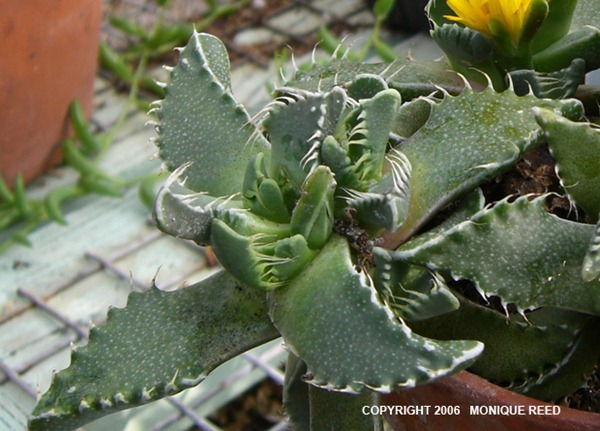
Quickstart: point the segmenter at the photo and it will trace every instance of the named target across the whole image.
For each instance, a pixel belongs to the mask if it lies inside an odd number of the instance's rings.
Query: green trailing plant
[[[152,30],[147,34],[138,24],[113,17],[111,24],[117,29],[130,36],[137,36],[142,40],[138,46],[136,67],[132,68],[126,58],[115,52],[104,42],[100,43],[98,55],[100,65],[129,86],[128,99],[114,125],[107,132],[93,132],[78,101],[74,99],[69,108],[69,120],[75,135],[63,141],[61,148],[64,163],[75,170],[78,175],[77,183],[70,185],[53,188],[41,199],[28,197],[23,179],[19,176],[13,185],[9,185],[0,177],[0,252],[4,251],[14,244],[30,245],[28,237],[29,233],[44,223],[51,222],[66,225],[64,209],[66,203],[78,197],[92,193],[121,198],[127,188],[138,184],[140,199],[148,208],[152,208],[156,186],[163,178],[158,174],[152,174],[138,178],[124,179],[105,172],[97,163],[111,144],[129,115],[131,106],[136,106],[147,112],[149,102],[140,96],[140,89],[145,89],[156,95],[163,95],[163,90],[147,74],[149,59],[156,55],[167,38],[164,33],[173,34],[177,32],[173,29],[167,32],[162,25],[162,15],[168,5],[168,1],[159,1],[160,13],[156,24]],[[185,37],[188,38],[191,31],[190,27]]]
[[[214,276],[174,292],[150,291],[132,294],[126,308],[110,310],[107,323],[91,330],[89,345],[74,350],[70,367],[58,373],[33,412],[31,430],[70,430],[106,414],[151,402],[197,384],[220,363],[268,340],[281,336],[289,353],[284,394],[287,411],[298,429],[381,429],[381,418],[357,414],[358,407],[378,402],[381,393],[412,388],[466,369],[515,391],[543,400],[556,401],[580,387],[599,360],[600,272],[600,134],[577,99],[540,97],[533,86],[524,94],[518,93],[510,69],[515,60],[495,59],[506,88],[494,88],[497,78],[484,70],[491,82],[478,90],[463,77],[448,70],[447,63],[401,59],[388,64],[363,64],[344,58],[300,72],[274,91],[274,101],[252,117],[231,93],[228,56],[223,44],[214,36],[195,32],[172,70],[165,98],[156,105],[159,154],[172,173],[157,196],[154,213],[159,227],[168,234],[211,246],[224,268]],[[557,185],[549,192],[495,196],[496,186],[541,152],[556,166]],[[566,44],[583,24],[599,27],[575,9],[573,27],[554,19],[555,0],[549,4],[548,21],[567,30],[553,44]],[[568,206],[564,214],[550,208],[558,197]],[[596,11],[592,4],[582,0],[576,7]],[[434,1],[428,9],[432,18],[440,14]]]

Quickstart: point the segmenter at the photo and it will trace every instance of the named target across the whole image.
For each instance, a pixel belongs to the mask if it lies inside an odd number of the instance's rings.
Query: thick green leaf
[[[395,257],[436,270],[449,272],[456,278],[473,280],[483,295],[500,297],[503,305],[513,303],[521,310],[534,309],[541,306],[552,306],[600,315],[600,281],[584,282],[581,276],[581,266],[594,230],[594,225],[577,223],[558,218],[544,210],[544,195],[530,202],[527,197],[521,197],[511,204],[505,200],[476,214],[468,220],[445,231],[423,243],[407,243],[395,253]]]
[[[107,323],[91,330],[88,345],[74,350],[70,367],[56,375],[50,388],[39,401],[32,415],[31,431],[54,431],[71,430],[102,416],[157,400],[197,384],[216,366],[244,351],[278,336],[267,315],[265,296],[262,292],[244,287],[224,271],[198,283],[198,284],[172,292],[164,292],[155,288],[143,293],[132,293],[125,309],[110,309]]]
[[[467,27],[461,26],[455,23],[447,23],[440,26],[435,26],[431,33],[433,38],[444,52],[452,68],[467,78],[484,84],[489,80],[493,81],[495,89],[502,90],[506,88],[504,72],[494,58],[494,44],[483,34]]]
[[[328,243],[307,268],[287,285],[269,293],[271,318],[280,331],[288,348],[308,365],[306,381],[316,386],[338,391],[354,393],[370,389],[385,393],[401,387],[412,387],[466,368],[482,350],[481,344],[471,341],[445,341],[441,342],[416,335],[382,303],[369,278],[363,273],[357,272],[352,263],[348,244],[344,238],[333,234]]]
[[[372,64],[355,62],[345,59],[332,61],[325,65],[314,64],[309,71],[298,71],[292,80],[286,83],[286,87],[290,87],[313,91],[327,91],[336,86],[349,84],[354,81],[357,76],[365,74],[378,75],[382,77],[389,87],[398,91],[401,95],[403,101],[408,101],[421,96],[427,96],[441,88],[453,94],[458,94],[464,88],[464,82],[459,75],[448,70],[448,64],[442,61],[400,60],[390,63]]]
[[[285,369],[285,379],[283,391],[283,397],[285,409],[290,418],[295,430],[300,431],[320,431],[325,429],[342,430],[358,430],[363,431],[374,430],[379,431],[383,430],[380,416],[371,416],[362,414],[362,408],[378,401],[376,394],[367,393],[359,395],[342,393],[316,388],[308,384],[304,380],[307,370],[306,364],[292,353],[289,353]]]
[[[600,275],[600,217],[599,217],[594,234],[590,242],[590,244],[582,265],[582,278],[586,281],[591,281],[598,278]]]
[[[311,249],[320,249],[327,241],[332,231],[334,210],[334,192],[336,187],[336,183],[333,175],[330,169],[325,166],[319,166],[309,174],[303,185],[301,195],[292,213],[290,224],[291,233],[302,235]]]
[[[402,104],[397,111],[392,129],[392,132],[401,138],[407,138],[411,136],[426,123],[431,111],[431,104],[424,98],[419,98]]]
[[[366,415],[362,413],[365,406],[378,405],[378,395],[372,392],[368,392],[361,394],[353,394],[337,392],[319,388],[311,385],[309,388],[310,410],[310,431],[336,430],[377,431],[383,431],[383,426],[382,417],[379,415]],[[297,431],[303,430],[296,428]]]
[[[536,54],[533,58],[534,67],[537,71],[544,72],[550,72],[566,68],[571,64],[574,59],[581,59],[585,60],[586,71],[596,70],[600,65],[600,57],[597,55],[600,49],[600,29],[593,27],[584,27],[574,31],[542,51]]]
[[[388,146],[388,141],[396,113],[401,103],[400,94],[395,90],[385,90],[376,94],[373,98],[360,101],[360,113],[357,118],[358,123],[350,133],[348,144],[348,154],[353,162],[354,168],[358,175],[360,182],[379,181],[381,177],[385,154]]]
[[[302,379],[306,373],[306,364],[291,352],[288,352],[288,356],[285,368],[285,375],[283,389],[283,403],[287,414],[298,431],[301,431],[310,429],[310,410],[309,387]]]
[[[383,229],[390,231],[396,231],[404,222],[408,213],[409,203],[411,167],[407,158],[400,151],[392,150],[387,153],[386,160],[390,170],[381,181],[365,192],[350,190],[345,191],[348,196],[346,200],[347,205],[354,209],[356,217],[364,228],[373,232],[379,232]]]
[[[544,131],[551,153],[556,160],[557,172],[564,188],[571,199],[585,211],[591,221],[595,221],[600,211],[600,131],[596,128],[591,127],[589,123],[576,123],[543,109],[535,110],[536,119]]]
[[[269,173],[271,178],[278,179],[282,170],[288,179],[299,191],[309,171],[319,164],[319,147],[323,139],[334,131],[346,106],[346,93],[339,89],[334,89],[330,92],[324,93],[296,93],[292,90],[274,103],[262,125],[267,132],[272,145],[271,158]]]
[[[546,73],[537,72],[534,70],[518,70],[510,72],[510,76],[512,81],[515,92],[520,95],[524,95],[531,92],[538,97],[544,98],[561,99],[574,96],[577,89],[580,84],[585,78],[585,61],[580,58],[574,59],[569,67],[557,71]]]
[[[290,214],[286,204],[284,195],[278,183],[274,180],[268,177],[266,165],[264,158],[264,153],[260,153],[250,160],[245,175],[242,193],[245,208],[249,209],[252,213],[278,223],[287,223],[290,219]]]
[[[499,93],[489,88],[478,94],[469,89],[456,97],[447,95],[441,103],[434,105],[427,123],[415,134],[398,146],[409,160],[412,167],[410,207],[408,217],[402,228],[394,235],[396,246],[412,236],[419,228],[441,209],[458,197],[508,169],[530,148],[542,141],[543,135],[535,120],[531,108],[538,106],[553,110],[560,114],[579,119],[583,111],[581,105],[577,100],[554,101],[527,96],[517,97],[511,90]]]
[[[587,26],[592,26],[600,29],[600,8],[597,0],[577,0],[577,5],[575,9],[572,25],[572,30],[578,29]]]
[[[497,384],[514,387],[521,392],[525,381],[532,389],[537,380],[557,370],[572,352],[574,341],[580,337],[584,328],[592,321],[597,325],[598,320],[585,314],[553,308],[545,307],[526,314],[527,320],[518,315],[505,315],[486,307],[476,304],[457,294],[461,306],[456,310],[428,320],[410,323],[411,328],[418,333],[428,337],[442,339],[476,339],[484,343],[485,349],[469,370]],[[565,396],[574,389],[558,383],[551,391],[562,391]],[[597,353],[589,355],[595,362],[600,351],[599,343],[592,343]],[[545,399],[556,399],[550,393],[542,394],[539,387],[538,397]],[[574,380],[581,384],[581,377]],[[585,372],[589,372],[591,368],[584,368]]]
[[[184,165],[172,172],[160,190],[155,200],[154,217],[159,228],[164,232],[175,237],[192,240],[199,244],[204,245],[208,244],[210,240],[210,228],[213,218],[222,210],[241,207],[241,202],[222,198],[215,198],[204,193],[193,192],[185,186],[185,171],[188,165]]]
[[[187,171],[188,179],[186,184],[191,190],[205,192],[213,196],[231,195],[241,190],[247,163],[252,155],[267,148],[267,144],[251,122],[248,113],[235,99],[231,93],[229,78],[229,62],[227,52],[220,40],[213,36],[194,32],[187,46],[182,51],[179,63],[172,71],[171,81],[167,86],[165,99],[160,102],[156,111],[159,118],[157,143],[161,157],[169,169],[173,170],[184,164],[192,162]]]
[[[588,323],[576,336],[565,353],[563,360],[546,369],[544,373],[538,378],[531,379],[523,385],[512,388],[513,390],[535,398],[551,401],[559,401],[579,388],[584,387],[588,377],[593,374],[600,355],[600,345],[598,341],[598,331],[600,324],[599,319],[591,319]]]
[[[395,261],[392,254],[389,250],[376,247],[373,250],[377,271],[374,278],[375,286],[395,313],[405,322],[419,321],[450,312],[458,308],[459,304],[456,298],[446,285],[441,277],[420,266],[412,265],[399,261]]]
[[[560,0],[555,2],[549,1],[549,12],[541,26],[536,33],[531,44],[533,53],[538,52],[565,36],[569,31],[572,23],[572,19],[577,3],[583,0]]]

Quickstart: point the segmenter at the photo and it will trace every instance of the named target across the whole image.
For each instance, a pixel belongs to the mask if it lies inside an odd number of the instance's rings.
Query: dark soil
[[[555,171],[555,162],[546,146],[541,146],[532,150],[509,171],[495,179],[483,188],[487,203],[492,203],[509,196],[539,195],[546,193],[553,193],[546,201],[546,206],[549,211],[562,218],[581,222],[585,222],[585,214],[573,207],[566,197]]]
[[[283,419],[285,415],[281,400],[282,398],[282,387],[271,380],[266,380],[261,383],[249,391],[223,407],[208,418],[225,431],[263,431],[268,429]]]
[[[600,361],[594,371],[594,372],[588,379],[585,387],[579,389],[565,399],[565,403],[568,407],[584,411],[591,412],[600,413]]]

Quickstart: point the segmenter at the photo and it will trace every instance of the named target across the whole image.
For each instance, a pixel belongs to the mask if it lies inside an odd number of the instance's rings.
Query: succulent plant
[[[215,36],[195,33],[172,70],[165,98],[156,105],[159,154],[172,173],[157,196],[155,213],[158,226],[168,234],[212,247],[224,269],[208,279],[173,292],[133,293],[126,308],[110,310],[107,323],[91,331],[89,345],[74,351],[69,369],[59,372],[34,411],[31,429],[68,430],[106,414],[156,400],[197,384],[219,364],[252,347],[281,336],[288,351],[284,400],[297,429],[378,429],[380,418],[360,415],[358,406],[379,402],[378,395],[427,383],[467,368],[492,381],[541,400],[558,400],[581,386],[600,358],[597,336],[600,319],[600,132],[589,120],[580,99],[542,97],[531,84],[526,92],[516,91],[512,74],[495,59],[493,63],[507,88],[476,88],[441,62],[399,60],[390,64],[363,64],[341,59],[300,72],[274,92],[274,101],[252,118],[231,92],[227,51]],[[547,193],[495,196],[489,189],[539,150],[555,163],[559,184]],[[550,211],[550,201],[559,197],[568,207],[564,214]],[[573,37],[568,28],[543,53]],[[559,1],[553,0],[547,17],[552,18]],[[436,21],[435,0],[428,10]]]

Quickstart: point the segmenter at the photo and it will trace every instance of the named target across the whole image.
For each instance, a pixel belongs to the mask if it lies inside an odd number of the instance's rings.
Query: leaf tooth
[[[101,398],[98,403],[99,408],[102,409],[108,409],[112,407],[113,406],[113,402],[110,399],[106,398]]]
[[[80,402],[77,409],[80,414],[86,410],[89,410],[91,407],[89,403],[83,398]]]

